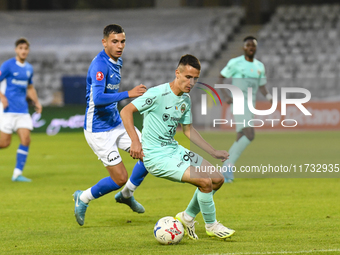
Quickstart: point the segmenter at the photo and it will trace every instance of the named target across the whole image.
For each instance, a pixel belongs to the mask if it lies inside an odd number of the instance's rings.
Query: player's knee
[[[247,134],[246,137],[251,141],[253,141],[255,137],[255,134],[253,133],[249,133],[251,134]]]
[[[224,184],[224,178],[217,178],[215,185],[218,189]]]
[[[212,182],[210,178],[202,178],[201,180],[200,178],[199,185],[198,183],[199,187],[199,188],[201,192],[211,192],[213,187]]]
[[[10,141],[3,141],[1,142],[0,143],[0,148],[5,148],[9,147],[10,143]]]
[[[116,177],[114,180],[114,181],[117,185],[122,187],[123,186],[125,185],[128,179],[128,177],[126,176],[118,176],[120,177]]]

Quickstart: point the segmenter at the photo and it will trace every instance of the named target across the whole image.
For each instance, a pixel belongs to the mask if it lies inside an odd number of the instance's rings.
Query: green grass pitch
[[[13,137],[10,148],[0,150],[0,179],[1,187],[0,210],[0,254],[241,254],[340,254],[340,179],[336,178],[321,179],[315,178],[240,178],[231,184],[225,184],[216,194],[214,198],[217,212],[217,219],[227,226],[236,230],[236,234],[230,239],[223,241],[205,235],[203,217],[198,215],[197,233],[200,239],[196,242],[185,238],[178,245],[164,246],[157,243],[153,236],[153,228],[158,219],[165,216],[173,216],[185,209],[195,190],[191,185],[171,182],[148,175],[135,194],[136,199],[144,205],[146,212],[140,215],[132,212],[127,206],[115,202],[113,193],[91,202],[87,211],[85,225],[81,228],[76,222],[73,214],[74,206],[72,195],[75,190],[88,188],[107,175],[106,170],[90,149],[81,133],[62,133],[55,136],[49,136],[39,133],[34,133],[25,172],[26,177],[32,178],[33,183],[14,183],[10,180],[15,160],[15,154],[18,144],[17,136]],[[340,163],[340,131],[330,132],[306,132],[270,133],[258,132],[254,141],[241,157],[237,165],[258,165],[263,162],[275,165],[280,164],[322,163],[333,164]],[[222,140],[219,133],[210,134],[206,133],[209,141],[217,141],[218,149],[228,149],[235,138],[235,133],[225,133]],[[120,152],[129,174],[135,162],[126,152]],[[176,138],[183,146],[190,146],[180,131]]]

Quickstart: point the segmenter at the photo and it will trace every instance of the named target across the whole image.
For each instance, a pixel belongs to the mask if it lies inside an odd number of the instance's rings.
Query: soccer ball
[[[182,239],[184,235],[184,230],[183,226],[181,222],[175,218],[170,216],[169,216],[161,218],[155,225],[154,228],[154,235],[157,241],[162,244],[175,244],[179,243]]]

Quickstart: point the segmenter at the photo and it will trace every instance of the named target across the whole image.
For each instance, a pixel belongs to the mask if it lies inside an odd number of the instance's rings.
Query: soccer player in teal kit
[[[236,86],[242,90],[244,97],[244,115],[234,115],[234,119],[236,123],[237,138],[229,150],[230,158],[223,163],[224,169],[228,169],[228,171],[222,172],[225,178],[225,182],[232,182],[234,179],[232,168],[242,153],[254,138],[255,135],[254,128],[248,125],[248,121],[254,117],[253,113],[249,109],[247,102],[248,102],[248,87],[252,87],[252,95],[253,105],[255,108],[257,90],[259,89],[264,96],[270,101],[272,100],[272,96],[268,92],[265,86],[267,82],[264,64],[254,58],[257,47],[257,41],[255,37],[249,36],[244,39],[243,45],[244,55],[231,59],[228,63],[222,70],[220,73],[220,79],[219,83],[222,84],[224,78],[232,78],[232,85]],[[225,93],[227,99],[227,103],[233,107],[233,99],[229,94]]]
[[[130,155],[134,158],[143,158],[146,169],[154,176],[167,179],[172,181],[189,183],[197,187],[193,197],[185,211],[179,213],[175,216],[183,223],[186,232],[191,239],[198,239],[195,230],[195,217],[201,211],[205,223],[205,227],[207,235],[223,239],[232,236],[235,231],[224,226],[216,220],[216,214],[213,196],[218,189],[223,185],[224,179],[222,175],[218,172],[209,173],[203,170],[209,167],[213,167],[210,163],[197,154],[181,146],[173,139],[176,132],[177,125],[181,122],[184,134],[193,142],[212,156],[223,161],[227,159],[229,155],[227,151],[220,150],[216,150],[202,138],[192,125],[191,108],[191,100],[188,94],[196,82],[199,76],[201,67],[198,59],[191,55],[184,55],[180,60],[176,72],[176,77],[174,81],[151,88],[142,96],[134,100],[121,111],[121,115],[125,128],[132,140],[130,151]],[[138,111],[144,115],[142,138],[142,145],[133,124],[133,112]]]

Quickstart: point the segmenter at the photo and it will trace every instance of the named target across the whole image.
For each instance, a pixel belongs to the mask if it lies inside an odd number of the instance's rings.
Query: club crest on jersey
[[[27,77],[30,77],[31,73],[30,71],[26,71]]]
[[[104,76],[102,72],[98,71],[96,75],[96,80],[101,81],[104,79]]]
[[[185,113],[184,112],[186,108],[186,105],[183,103],[181,106],[181,113]]]

